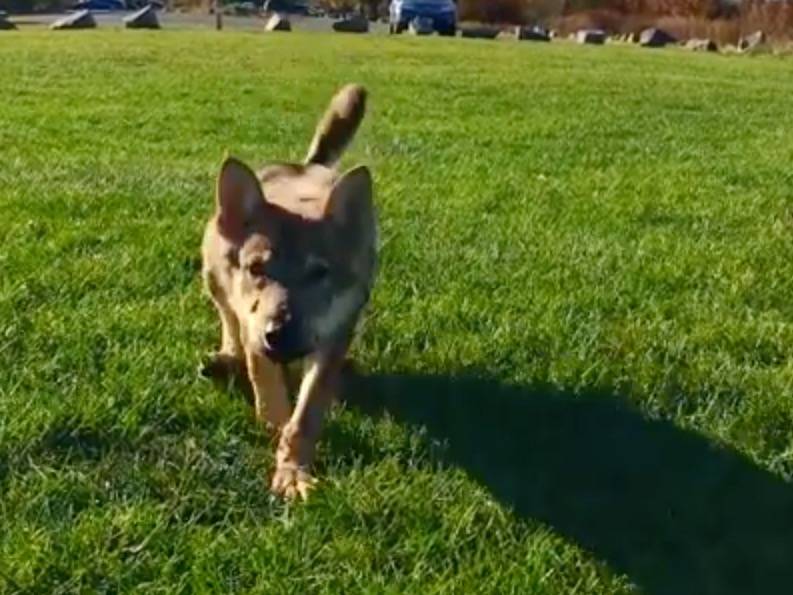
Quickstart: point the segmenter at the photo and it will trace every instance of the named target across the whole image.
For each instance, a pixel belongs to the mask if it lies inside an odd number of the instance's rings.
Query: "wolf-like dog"
[[[324,117],[320,120],[304,163],[275,163],[265,166],[257,175],[240,161],[227,157],[217,179],[215,212],[207,224],[202,250],[204,284],[219,314],[222,330],[221,348],[208,364],[208,373],[245,371],[252,386],[257,419],[277,431],[276,467],[271,480],[271,491],[288,499],[305,498],[316,482],[309,471],[324,417],[339,380],[341,368],[362,310],[368,301],[376,273],[377,228],[372,179],[368,169],[361,165],[340,175],[335,167],[357,130],[365,112],[366,92],[360,85],[346,85],[334,96]],[[303,374],[293,410],[288,396],[285,365],[296,360],[303,360]]]

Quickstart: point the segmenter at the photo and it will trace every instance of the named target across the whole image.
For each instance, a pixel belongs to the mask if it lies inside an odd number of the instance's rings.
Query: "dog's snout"
[[[300,335],[297,325],[291,320],[287,322],[272,321],[268,324],[264,331],[263,341],[265,349],[269,357],[276,361],[288,361],[300,357],[304,354],[304,350],[300,340]]]
[[[264,342],[267,349],[271,351],[277,351],[280,343],[282,343],[284,334],[284,324],[279,321],[270,321],[267,325],[264,332]]]

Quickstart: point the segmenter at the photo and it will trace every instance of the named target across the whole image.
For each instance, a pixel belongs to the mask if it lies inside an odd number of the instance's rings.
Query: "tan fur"
[[[305,164],[277,163],[268,165],[256,176],[244,164],[230,157],[223,163],[217,185],[217,210],[207,225],[203,246],[204,280],[221,319],[222,345],[207,370],[246,370],[253,389],[257,418],[280,432],[271,490],[287,498],[304,497],[315,483],[309,471],[325,411],[329,406],[357,319],[368,298],[374,280],[376,265],[376,225],[370,173],[361,166],[340,176],[333,167],[357,129],[364,114],[365,92],[360,86],[347,85],[333,99],[316,132]],[[289,401],[284,365],[295,359],[304,359],[305,367],[293,412]]]

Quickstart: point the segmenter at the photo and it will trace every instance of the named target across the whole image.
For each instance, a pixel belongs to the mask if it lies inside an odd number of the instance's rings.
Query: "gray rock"
[[[742,37],[739,42],[738,47],[741,51],[750,51],[759,47],[765,44],[767,40],[764,31],[759,30],[747,36]]]
[[[604,31],[595,29],[584,29],[576,32],[575,39],[578,43],[585,44],[595,44],[599,45],[605,43],[607,35]]]
[[[663,47],[668,44],[677,43],[677,39],[667,32],[657,28],[649,28],[642,31],[639,40],[640,45],[644,47],[655,48]]]
[[[433,19],[425,17],[416,17],[410,21],[408,29],[411,34],[416,35],[431,35],[434,31],[434,23]]]
[[[97,24],[92,14],[89,10],[81,10],[70,14],[57,20],[50,25],[50,29],[55,30],[63,30],[86,29],[96,28]]]
[[[717,44],[713,41],[708,39],[691,38],[684,43],[684,47],[692,51],[717,52],[718,48]]]
[[[0,30],[13,30],[17,29],[16,25],[12,22],[7,20],[7,13],[3,11],[0,11]]]
[[[332,27],[334,31],[338,32],[355,33],[367,33],[369,30],[369,21],[364,17],[356,15],[349,18],[340,20],[333,23]]]
[[[160,25],[154,6],[148,4],[147,6],[123,18],[123,21],[126,28],[133,29],[160,29]]]
[[[465,38],[488,39],[495,39],[499,33],[499,29],[492,27],[478,26],[480,27],[472,26],[460,28],[460,33],[461,37]]]
[[[270,32],[278,31],[283,32],[288,32],[292,30],[291,23],[288,18],[275,12],[268,20],[265,26],[265,31]]]
[[[549,42],[551,39],[549,32],[539,27],[515,27],[515,36],[518,40],[525,41],[534,41]]]

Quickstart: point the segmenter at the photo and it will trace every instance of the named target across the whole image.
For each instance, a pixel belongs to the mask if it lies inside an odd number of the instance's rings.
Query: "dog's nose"
[[[284,325],[276,322],[269,322],[265,328],[264,337],[264,343],[266,348],[270,351],[280,351],[279,347],[281,347],[284,340]]]
[[[288,361],[303,356],[303,350],[300,343],[299,334],[295,325],[291,324],[270,323],[265,329],[263,340],[265,349],[269,357],[276,361]]]

